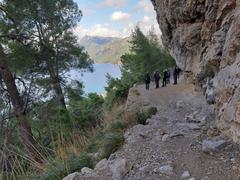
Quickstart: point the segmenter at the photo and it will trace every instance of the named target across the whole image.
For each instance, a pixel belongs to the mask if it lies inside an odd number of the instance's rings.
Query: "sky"
[[[160,34],[159,27],[156,20],[156,14],[154,10],[150,0],[74,0],[79,6],[83,13],[83,16],[81,21],[78,25],[74,31],[79,38],[81,38],[86,35],[93,36],[116,37],[128,37],[136,25],[139,25],[143,32],[146,33],[154,26],[156,32]]]

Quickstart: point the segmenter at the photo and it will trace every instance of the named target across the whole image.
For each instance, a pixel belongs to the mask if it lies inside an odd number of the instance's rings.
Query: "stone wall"
[[[209,103],[214,103],[216,111],[218,125],[224,134],[230,137],[235,141],[240,143],[240,0],[151,0],[157,13],[157,19],[162,32],[162,38],[163,44],[176,60],[178,65],[185,71],[186,78],[202,89]]]

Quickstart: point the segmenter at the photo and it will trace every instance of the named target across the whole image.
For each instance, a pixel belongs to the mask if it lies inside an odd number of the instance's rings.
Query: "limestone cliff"
[[[163,44],[173,56],[176,60],[178,65],[185,71],[186,78],[194,83],[197,87],[201,87],[209,103],[215,103],[218,125],[224,134],[230,137],[235,141],[240,143],[240,0],[151,0],[157,13],[157,17],[162,33]]]

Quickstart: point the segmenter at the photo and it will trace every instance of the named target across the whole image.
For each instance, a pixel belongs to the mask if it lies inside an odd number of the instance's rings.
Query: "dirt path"
[[[165,88],[155,89],[152,86],[152,90],[146,91],[143,86],[136,87],[141,95],[139,98],[148,99],[151,105],[158,107],[158,113],[150,119],[148,125],[144,126],[139,125],[130,130],[127,136],[128,142],[121,151],[130,162],[134,162],[131,170],[125,175],[124,179],[147,179],[151,180],[156,179],[169,179],[176,180],[181,179],[182,174],[185,172],[187,180],[191,177],[197,180],[203,179],[218,180],[231,180],[240,179],[240,170],[239,165],[240,163],[238,147],[232,143],[226,142],[223,147],[216,149],[218,152],[203,153],[202,148],[202,144],[203,140],[208,138],[213,139],[220,139],[221,137],[218,133],[214,125],[212,110],[214,109],[206,104],[204,97],[193,91],[193,85],[181,84],[176,86],[172,85]],[[191,175],[187,178],[188,173]],[[136,134],[140,134],[138,138]]]
[[[154,89],[152,86],[150,91],[146,91],[143,85],[134,87],[131,91],[132,95],[130,106],[134,100],[139,102],[139,106],[155,106],[158,110],[157,114],[147,120],[147,125],[137,125],[127,131],[125,134],[126,141],[123,147],[110,156],[108,160],[104,159],[97,164],[94,170],[86,169],[82,171],[83,176],[78,179],[114,179],[118,180],[122,179],[129,180],[178,180],[182,179],[193,180],[236,180],[240,179],[240,159],[238,146],[224,139],[218,131],[214,124],[213,108],[206,104],[205,99],[202,95],[193,91],[193,86],[186,84],[180,84],[175,86],[171,85],[165,88]]]

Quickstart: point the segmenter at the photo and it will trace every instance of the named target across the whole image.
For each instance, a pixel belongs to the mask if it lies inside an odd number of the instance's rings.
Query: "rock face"
[[[76,172],[69,175],[62,179],[63,180],[107,180],[122,180],[125,174],[129,171],[129,167],[127,165],[127,159],[117,158],[116,159],[110,160],[104,159],[97,163],[94,169],[90,169],[86,167],[85,167],[81,169],[81,173]]]
[[[157,17],[162,33],[162,38],[163,44],[166,48],[176,60],[179,67],[183,69],[185,73],[185,77],[203,90],[209,104],[215,104],[216,110],[218,128],[226,135],[230,137],[236,142],[240,143],[240,56],[240,0],[151,0],[157,13]]]

